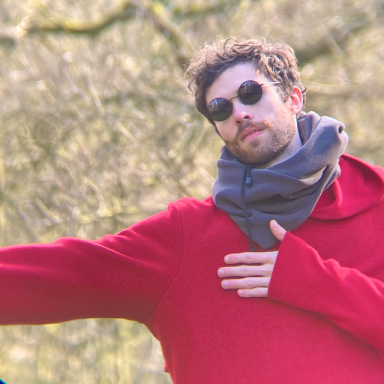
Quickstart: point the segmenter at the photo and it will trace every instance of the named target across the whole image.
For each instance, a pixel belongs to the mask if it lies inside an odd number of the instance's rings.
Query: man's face
[[[296,116],[299,111],[297,105],[299,101],[294,97],[292,109],[292,96],[284,103],[275,85],[262,87],[263,94],[261,100],[253,105],[244,105],[237,96],[231,102],[233,106],[233,113],[226,121],[216,122],[216,126],[228,149],[238,160],[245,164],[250,164],[261,167],[266,167],[288,158],[300,148],[301,144],[297,129]],[[256,71],[254,65],[250,63],[242,63],[229,68],[216,78],[212,85],[207,89],[206,98],[207,106],[211,100],[220,97],[230,99],[237,95],[238,87],[247,80],[254,80],[260,84],[264,84],[272,81]]]

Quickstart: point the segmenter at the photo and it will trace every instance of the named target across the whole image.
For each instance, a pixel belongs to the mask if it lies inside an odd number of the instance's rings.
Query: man
[[[192,384],[201,383],[384,383],[384,267],[382,227],[384,223],[384,171],[343,154],[347,139],[343,125],[334,119],[303,113],[304,93],[292,49],[283,45],[273,46],[265,42],[232,38],[206,47],[194,56],[187,72],[198,110],[208,118],[226,144],[218,164],[218,176],[211,196],[202,202],[189,198],[172,203],[168,209],[115,235],[109,235],[100,240],[61,239],[51,244],[8,247],[0,251],[0,320],[2,324],[37,324],[93,317],[119,317],[143,322],[160,342],[174,383]],[[238,296],[257,298],[244,300]]]

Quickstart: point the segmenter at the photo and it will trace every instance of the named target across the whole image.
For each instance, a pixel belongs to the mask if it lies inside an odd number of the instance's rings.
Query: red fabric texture
[[[230,253],[249,251],[248,239],[227,214],[215,207],[211,198],[202,202],[187,198],[171,204],[168,211],[160,213],[116,235],[110,235],[98,241],[63,239],[51,244],[8,247],[0,250],[0,324],[38,324],[90,317],[119,317],[143,322],[160,341],[170,374],[175,384],[284,383],[359,384],[384,382],[384,259],[382,253],[384,238],[381,233],[384,226],[383,171],[345,155],[341,160],[341,175],[323,195],[310,218],[292,233],[288,233],[281,244],[269,291],[269,297],[262,299],[243,299],[234,292],[221,289],[217,270],[224,265],[224,256]]]

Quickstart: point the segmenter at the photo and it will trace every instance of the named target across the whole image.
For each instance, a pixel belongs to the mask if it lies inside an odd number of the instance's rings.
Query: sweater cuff
[[[309,258],[318,257],[317,252],[304,241],[288,232],[287,232],[280,246],[274,269],[272,275],[268,292],[268,298],[276,301],[290,305],[297,306],[300,302],[313,299],[312,295],[317,293],[312,292],[304,288],[303,281],[306,268],[306,264]]]

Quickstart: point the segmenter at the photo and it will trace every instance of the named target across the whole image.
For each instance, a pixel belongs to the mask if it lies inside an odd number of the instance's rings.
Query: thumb
[[[274,236],[280,241],[282,241],[287,231],[281,226],[278,224],[276,220],[271,220],[270,224],[270,228]]]

